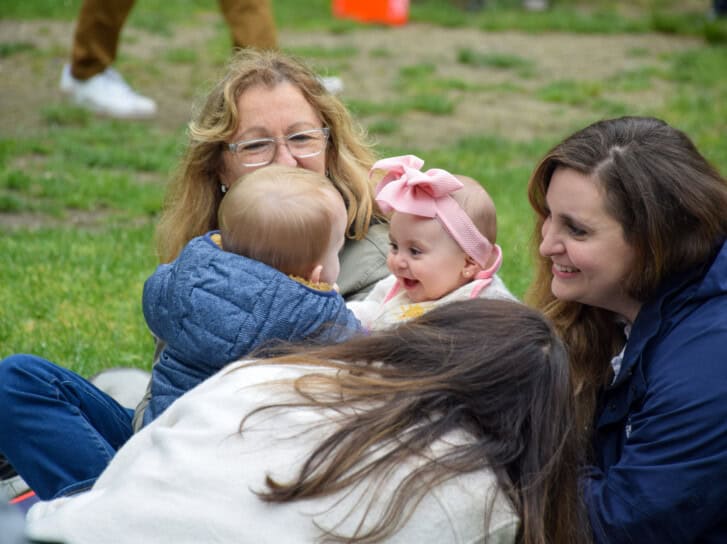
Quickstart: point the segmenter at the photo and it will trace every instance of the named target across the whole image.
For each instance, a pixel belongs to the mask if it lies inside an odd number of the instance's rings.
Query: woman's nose
[[[287,146],[284,140],[282,141],[277,141],[276,150],[273,159],[272,163],[280,165],[290,166],[294,167],[298,165],[297,159],[292,155]]]
[[[562,244],[557,240],[551,224],[550,217],[544,221],[541,231],[542,240],[539,246],[539,252],[542,256],[547,257],[555,254],[562,250]]]

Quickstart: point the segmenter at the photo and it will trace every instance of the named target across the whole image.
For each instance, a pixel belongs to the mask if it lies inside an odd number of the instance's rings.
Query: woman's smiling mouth
[[[557,263],[553,263],[552,267],[552,271],[555,276],[562,277],[569,277],[581,271],[578,268],[570,266],[562,265]]]

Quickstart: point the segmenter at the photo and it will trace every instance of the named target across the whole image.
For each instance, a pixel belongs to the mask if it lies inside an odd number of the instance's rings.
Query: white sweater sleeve
[[[301,462],[336,428],[337,412],[304,407],[265,410],[254,415],[240,428],[242,418],[256,408],[299,400],[289,382],[310,371],[325,372],[320,368],[276,365],[258,366],[234,363],[175,401],[158,419],[131,438],[118,453],[90,491],[31,507],[26,531],[31,538],[75,544],[134,544],[151,542],[155,544],[230,543],[294,544],[319,542],[322,528],[350,531],[360,523],[367,510],[361,498],[374,497],[371,513],[377,515],[389,508],[387,498],[423,460],[418,455],[404,461],[393,471],[387,472],[380,497],[369,480],[326,497],[272,504],[262,501],[255,492],[264,490],[266,474],[283,483],[295,478]],[[485,510],[498,486],[494,473],[485,469],[458,476],[430,490],[416,506],[412,517],[385,542],[392,544],[474,543],[484,541]],[[488,530],[497,544],[514,542],[519,520],[503,495],[497,499]],[[453,442],[444,439],[438,447],[449,448]]]
[[[366,329],[370,330],[374,322],[380,314],[383,308],[384,299],[397,280],[394,275],[390,275],[376,283],[374,287],[365,299],[357,301],[348,301],[346,305],[354,314]]]

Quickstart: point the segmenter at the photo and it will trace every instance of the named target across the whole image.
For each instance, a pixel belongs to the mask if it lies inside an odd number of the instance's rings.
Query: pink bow
[[[500,253],[500,247],[492,245],[488,239],[482,235],[451,194],[464,186],[453,174],[441,169],[433,169],[423,172],[419,169],[425,162],[412,154],[379,160],[373,166],[370,175],[376,170],[388,171],[377,186],[376,200],[383,212],[387,213],[393,210],[398,212],[437,219],[463,250],[481,266],[485,267],[493,250]],[[499,267],[500,258],[495,263]]]
[[[376,188],[376,199],[383,212],[388,213],[393,210],[423,217],[436,218],[438,211],[437,206],[438,200],[442,199],[463,187],[462,183],[450,173],[441,169],[430,169],[425,172],[419,170],[424,163],[422,159],[413,155],[400,156],[380,160],[373,165],[372,170],[386,170],[387,172]]]

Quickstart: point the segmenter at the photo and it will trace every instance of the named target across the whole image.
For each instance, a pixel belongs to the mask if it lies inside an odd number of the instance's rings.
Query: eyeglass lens
[[[327,129],[312,129],[288,135],[282,139],[292,156],[299,158],[306,158],[314,156],[322,152],[326,144],[328,133]],[[278,139],[268,138],[263,138],[234,143],[230,147],[238,155],[244,164],[251,166],[269,163],[274,158]]]

